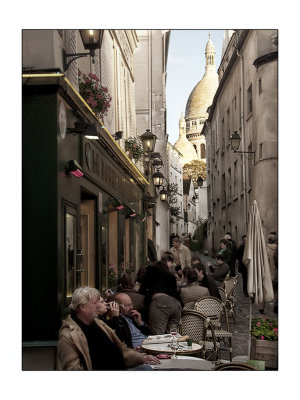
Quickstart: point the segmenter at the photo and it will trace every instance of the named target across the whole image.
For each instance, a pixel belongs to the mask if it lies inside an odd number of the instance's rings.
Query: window
[[[226,203],[226,187],[225,172],[222,176],[222,205]]]
[[[232,197],[232,188],[231,173],[231,166],[228,170],[228,192],[229,196],[228,196],[230,200]]]
[[[230,138],[230,108],[228,108],[227,113],[227,128],[228,138]]]
[[[234,196],[236,196],[238,192],[237,183],[238,183],[237,170],[238,166],[237,165],[237,159],[234,163],[234,171],[233,182],[233,186]]]
[[[261,77],[258,82],[259,95],[260,94],[262,93],[262,82]]]
[[[206,157],[205,143],[204,145],[202,142],[201,147],[201,159],[205,159]]]
[[[259,157],[261,160],[262,156],[262,143],[260,143],[259,148]]]
[[[253,106],[252,101],[252,84],[251,84],[248,89],[247,92],[247,97],[248,111],[248,115],[252,113]]]

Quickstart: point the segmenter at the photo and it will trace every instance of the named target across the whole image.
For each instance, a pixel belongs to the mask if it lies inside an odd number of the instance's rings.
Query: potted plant
[[[278,324],[276,320],[266,317],[264,318],[256,318],[252,320],[251,327],[251,345],[250,358],[254,360],[265,360],[265,367],[277,369],[278,363]]]
[[[97,117],[97,118],[102,119],[107,113],[112,99],[108,91],[107,87],[102,86],[99,79],[96,74],[89,73],[88,75],[82,74],[80,70],[78,70],[79,88],[79,92],[80,94],[91,108]]]
[[[136,160],[134,161],[138,161],[143,158],[144,152],[141,140],[138,138],[130,137],[126,139],[125,140],[125,150],[128,154],[129,158]]]

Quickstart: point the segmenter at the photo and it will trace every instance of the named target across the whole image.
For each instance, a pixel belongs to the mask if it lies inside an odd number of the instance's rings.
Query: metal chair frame
[[[234,323],[236,323],[235,318],[236,314],[235,313],[234,301],[233,296],[235,288],[237,284],[237,276],[229,278],[225,282],[225,286],[224,288],[226,296],[226,302],[225,304],[229,311],[228,310],[228,315],[231,315],[233,319]]]
[[[229,356],[231,362],[232,360],[232,334],[229,329],[229,324],[228,320],[227,311],[224,303],[218,299],[209,295],[198,300],[195,304],[195,310],[203,314],[207,317],[209,317],[211,321],[214,326],[214,332],[216,339],[220,346],[220,351],[229,351]],[[222,316],[224,316],[225,322],[225,329],[222,328]],[[210,337],[210,332],[208,332],[208,337]]]
[[[213,354],[215,357],[215,363],[217,364],[220,358],[220,354],[219,345],[216,340],[214,327],[210,319],[201,313],[193,310],[183,310],[181,315],[181,319],[179,325],[179,330],[180,334],[184,336],[188,335],[193,342],[198,343],[203,346],[201,352],[204,359],[208,360]],[[210,332],[210,336],[208,339],[208,332]]]
[[[254,367],[248,364],[239,362],[229,362],[231,363],[226,363],[217,365],[214,369],[215,370],[221,371],[222,370],[233,370],[237,371],[238,370],[257,371],[258,370]]]

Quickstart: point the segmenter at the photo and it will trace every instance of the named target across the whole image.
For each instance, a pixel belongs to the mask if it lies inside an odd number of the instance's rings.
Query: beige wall
[[[240,243],[242,234],[246,233],[246,222],[253,200],[257,200],[265,235],[272,230],[277,231],[278,198],[277,193],[277,122],[277,59],[270,60],[256,68],[253,64],[257,58],[276,50],[270,38],[277,31],[255,30],[249,32],[241,48],[229,75],[219,91],[208,123],[205,128],[207,147],[207,157],[208,183],[213,188],[208,192],[209,232],[210,247],[216,249],[219,240],[226,231],[231,231],[234,240]],[[252,144],[252,150],[256,151],[254,160],[249,160],[251,155],[234,153],[230,147],[230,135],[237,130],[244,139],[239,150],[249,151]],[[253,108],[252,113],[248,113],[248,89],[252,84],[252,100]],[[221,62],[220,72],[224,73]],[[243,177],[243,167],[246,171]],[[233,37],[230,43],[234,43]],[[261,80],[261,92],[259,80]],[[231,50],[226,53],[232,54]]]

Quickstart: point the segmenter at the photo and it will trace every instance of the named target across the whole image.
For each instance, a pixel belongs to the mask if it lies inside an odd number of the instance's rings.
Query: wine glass
[[[170,328],[170,333],[172,336],[170,344],[171,351],[172,349],[174,353],[172,357],[172,358],[176,359],[176,351],[177,351],[179,347],[177,335],[177,325],[172,324]]]

